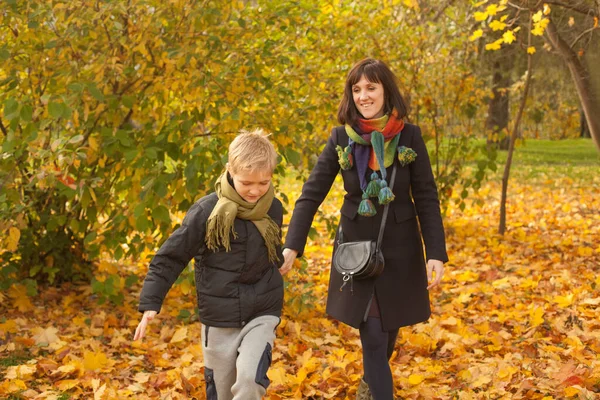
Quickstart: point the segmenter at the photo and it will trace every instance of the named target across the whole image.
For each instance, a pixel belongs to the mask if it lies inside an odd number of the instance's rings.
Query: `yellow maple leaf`
[[[18,247],[18,243],[20,239],[20,230],[16,227],[10,227],[9,229],[6,247],[6,250],[12,252],[16,251]]]
[[[33,306],[26,292],[26,289],[24,285],[14,285],[9,288],[8,293],[9,297],[13,298],[13,306],[17,308],[20,312],[24,312],[29,311],[33,308]]]
[[[84,369],[93,371],[99,370],[109,366],[110,362],[105,353],[101,351],[94,352],[84,351]]]
[[[4,337],[6,333],[13,333],[17,332],[17,326],[16,321],[12,320],[6,320],[6,322],[0,324],[0,332],[2,337]]]
[[[419,374],[411,374],[408,380],[410,384],[414,386],[419,384],[425,380],[425,378],[423,375]]]
[[[118,270],[117,266],[111,262],[105,261],[104,260],[99,263],[98,262],[97,268],[99,272],[102,272],[110,274],[117,274]]]
[[[544,309],[540,307],[536,307],[531,310],[529,314],[530,318],[530,323],[532,327],[536,327],[542,324],[544,321],[543,314],[544,316]]]
[[[416,0],[404,0],[403,2],[405,6],[410,7],[408,8],[413,8],[418,9],[419,4],[418,3]]]
[[[491,16],[493,16],[497,14],[498,10],[498,6],[496,4],[492,4],[487,7],[486,12]]]
[[[65,379],[59,381],[54,384],[59,390],[63,391],[67,391],[75,387],[81,383],[78,379]]]
[[[479,30],[474,31],[472,35],[469,38],[470,41],[473,41],[481,37],[482,37],[483,33],[482,29],[477,29]]]
[[[543,15],[542,11],[540,10],[532,16],[532,20],[535,22],[539,22],[542,19]]]
[[[493,20],[489,25],[491,29],[492,28],[493,31],[504,30],[507,24],[503,22],[497,20]]]
[[[475,12],[474,15],[475,20],[478,21],[483,21],[487,19],[488,15],[486,12]]]
[[[508,30],[510,31],[506,31],[503,35],[503,39],[504,43],[510,44],[516,40],[516,38],[512,30]]]
[[[101,400],[104,393],[106,389],[106,384],[104,384],[100,385],[100,380],[98,379],[92,379],[92,386],[94,394],[94,400]]]
[[[527,53],[530,54],[535,54],[536,50],[534,46],[529,46],[527,49]]]
[[[270,368],[267,373],[269,378],[274,386],[281,385],[285,385],[289,382],[288,381],[287,375],[284,367],[273,367],[275,368]]]
[[[572,386],[570,386],[564,389],[564,393],[566,397],[572,397],[577,395],[581,391],[577,388]]]
[[[53,327],[49,327],[45,329],[41,328],[34,329],[35,336],[34,337],[35,343],[38,345],[44,344],[47,345],[51,344],[59,340],[58,336],[56,334],[59,330]]]
[[[175,343],[183,341],[187,338],[188,330],[188,328],[184,326],[177,330],[173,336],[170,341],[170,343]]]
[[[568,294],[569,295],[563,296],[555,296],[553,300],[558,306],[562,308],[566,308],[573,304],[574,296],[573,292]]]
[[[4,378],[14,380],[12,379],[17,379],[26,380],[30,379],[36,371],[36,367],[28,365],[20,365],[16,366],[12,366],[7,368]]]

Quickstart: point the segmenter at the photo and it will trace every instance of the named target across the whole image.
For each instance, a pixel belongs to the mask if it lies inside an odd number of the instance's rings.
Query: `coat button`
[[[207,383],[211,383],[212,381],[212,376],[209,375],[206,377],[206,381]]]
[[[243,326],[245,326],[246,322],[247,321],[242,321],[241,324]]]

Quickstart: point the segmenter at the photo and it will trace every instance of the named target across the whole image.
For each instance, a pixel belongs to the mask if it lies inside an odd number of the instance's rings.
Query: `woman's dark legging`
[[[389,363],[398,333],[399,329],[389,332],[383,332],[380,318],[372,317],[368,317],[366,321],[362,323],[359,330],[363,353],[364,378],[369,387],[374,400],[393,400],[393,392],[394,392],[392,375]]]

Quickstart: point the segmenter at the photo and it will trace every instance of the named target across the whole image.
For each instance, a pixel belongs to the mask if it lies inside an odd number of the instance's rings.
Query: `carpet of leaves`
[[[502,237],[498,235],[500,185],[496,180],[486,183],[473,202],[463,212],[449,205],[445,219],[450,260],[442,287],[431,293],[434,316],[426,323],[402,329],[391,362],[397,397],[409,399],[600,399],[600,178],[594,172],[569,177],[557,169],[530,177],[523,172],[511,181],[508,208],[508,232]],[[194,310],[194,289],[188,278],[172,289],[162,311],[143,342],[131,342],[139,317],[136,307],[141,282],[127,290],[124,305],[99,305],[89,286],[68,285],[44,288],[38,296],[28,297],[23,287],[15,286],[0,296],[0,399],[152,399],[205,398],[199,322],[186,310]],[[274,351],[267,399],[353,399],[363,370],[357,331],[328,318],[324,313],[331,245],[322,222],[306,250],[307,259],[286,277],[286,304]],[[97,264],[96,276],[102,276],[103,271],[145,274],[148,256],[126,266],[107,259]],[[341,198],[339,182],[322,207],[323,220],[335,216]],[[291,183],[279,189],[292,199],[298,195],[300,185]]]

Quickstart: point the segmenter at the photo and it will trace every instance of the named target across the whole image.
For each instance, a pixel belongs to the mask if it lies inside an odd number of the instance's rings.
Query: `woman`
[[[375,400],[393,400],[393,381],[389,363],[399,328],[425,321],[431,316],[428,290],[440,284],[447,259],[444,233],[436,187],[426,147],[419,127],[402,122],[407,113],[407,107],[398,89],[395,76],[383,62],[373,59],[365,59],[356,64],[349,73],[345,85],[344,95],[338,110],[338,120],[342,126],[334,128],[324,149],[303,188],[294,210],[283,251],[285,261],[281,270],[284,274],[290,270],[294,259],[302,255],[314,215],[327,194],[337,174],[341,169],[346,193],[341,210],[341,225],[344,241],[377,240],[384,207],[373,197],[373,187],[384,188],[381,182],[392,175],[393,165],[397,168],[393,189],[394,198],[391,202],[382,242],[385,265],[383,273],[375,278],[353,281],[352,290],[343,287],[342,275],[331,268],[326,312],[332,317],[359,330],[363,351],[364,378],[356,398],[369,398],[368,389]],[[385,143],[383,154],[379,146],[371,146],[371,137],[379,136],[382,132]],[[422,239],[425,243],[427,264],[424,257]]]

